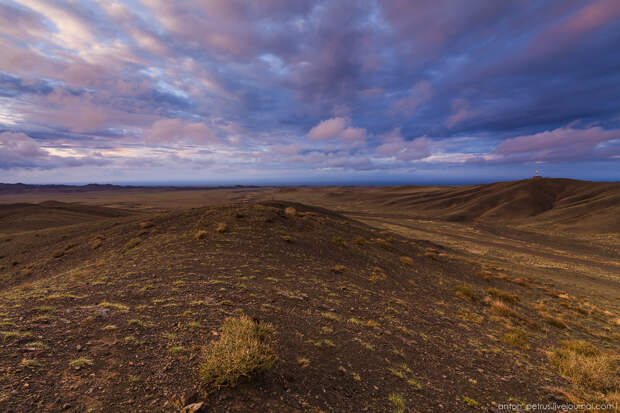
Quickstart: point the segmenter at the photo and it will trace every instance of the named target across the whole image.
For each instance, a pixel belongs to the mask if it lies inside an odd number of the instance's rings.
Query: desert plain
[[[299,187],[157,187],[0,185],[0,411],[194,411],[353,412],[499,411],[510,405],[581,403],[615,412],[620,402],[620,183],[540,178],[467,186]],[[224,346],[230,320],[244,320],[256,329],[266,352],[261,363],[232,377],[209,370],[206,359],[217,345]]]

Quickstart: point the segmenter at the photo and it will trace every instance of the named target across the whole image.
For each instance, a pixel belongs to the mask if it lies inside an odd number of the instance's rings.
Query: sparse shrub
[[[336,314],[332,312],[323,312],[322,311],[321,316],[327,319],[333,320],[335,321],[340,319],[340,317]]]
[[[203,239],[207,237],[208,233],[206,230],[198,230],[194,236],[194,238],[198,240]]]
[[[528,349],[529,347],[527,336],[527,332],[520,328],[514,328],[505,333],[501,340],[504,342],[510,344],[514,346],[523,348]]]
[[[355,243],[360,246],[365,246],[367,242],[366,241],[363,237],[360,236],[355,239]]]
[[[331,268],[331,271],[337,274],[343,274],[346,269],[347,268],[343,265],[336,265]]]
[[[93,365],[93,361],[87,358],[79,358],[73,360],[69,362],[70,367],[71,367],[77,370],[81,369],[83,367],[87,366],[91,366]]]
[[[336,236],[332,238],[332,244],[333,244],[339,247],[346,247],[347,245],[344,239],[343,239],[340,237]]]
[[[129,307],[123,304],[111,302],[104,301],[97,305],[100,307],[104,308],[113,309],[123,312],[127,312],[129,309]]]
[[[400,395],[395,393],[391,393],[388,398],[389,402],[391,403],[394,408],[393,412],[396,413],[403,413],[405,410],[406,406],[405,399]]]
[[[358,319],[353,317],[348,320],[349,323],[354,324],[360,326],[362,326],[364,324],[362,320]]]
[[[219,222],[216,228],[216,232],[221,233],[227,232],[228,230],[228,225],[225,223],[223,222]]]
[[[464,402],[471,407],[476,407],[480,404],[477,401],[469,397],[465,396],[464,395],[463,400]]]
[[[36,359],[29,359],[23,358],[20,364],[23,366],[23,367],[31,369],[37,368],[42,366],[42,364]]]
[[[407,382],[408,384],[417,390],[422,390],[424,386],[418,381],[414,379],[408,379]]]
[[[478,298],[472,289],[469,285],[464,284],[455,288],[456,295],[460,296],[460,297],[473,302],[478,301]]]
[[[381,281],[386,279],[388,277],[387,276],[383,270],[379,267],[375,266],[372,270],[371,276],[369,278],[370,281],[375,282]]]
[[[170,353],[174,354],[178,354],[182,353],[186,351],[185,347],[181,346],[173,346],[168,349]]]
[[[269,345],[268,341],[273,333],[273,327],[269,324],[257,323],[247,316],[243,316],[236,318],[227,318],[223,323],[219,339],[207,345],[204,351],[204,358],[200,368],[200,377],[207,386],[214,386],[218,388],[222,386],[235,386],[242,377],[250,378],[272,367],[275,363],[277,358]]]
[[[618,356],[601,350],[592,344],[582,340],[572,340],[570,341],[562,341],[559,346],[547,353],[551,364],[556,367],[561,375],[571,383],[572,390],[577,399],[572,402],[608,402],[613,396],[617,397],[617,390],[620,386],[620,377],[617,373],[619,360]]]
[[[291,216],[295,216],[297,213],[296,209],[293,207],[286,207],[284,211],[285,214]]]
[[[563,320],[548,313],[544,312],[539,313],[543,320],[549,324],[558,328],[564,329],[568,328],[568,326]]]
[[[519,301],[519,297],[517,295],[501,290],[495,288],[491,288],[487,290],[488,294],[506,302],[515,304]]]
[[[413,264],[413,260],[411,257],[405,256],[401,256],[400,258],[400,262],[406,265],[412,266]]]
[[[498,314],[503,316],[517,318],[519,317],[518,313],[510,307],[504,302],[499,300],[488,300],[491,308],[494,311]]]
[[[484,301],[485,303],[489,305],[494,312],[505,317],[512,318],[521,322],[527,325],[532,328],[537,327],[537,323],[529,318],[525,316],[520,314],[513,308],[503,301],[499,300],[494,300],[487,296]]]

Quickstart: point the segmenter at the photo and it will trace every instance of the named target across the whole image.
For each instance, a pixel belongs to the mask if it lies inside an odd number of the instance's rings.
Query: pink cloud
[[[34,169],[49,169],[61,167],[72,167],[86,165],[105,165],[108,161],[98,153],[92,153],[88,156],[75,157],[71,156],[53,156],[48,150],[44,149],[38,141],[23,133],[13,132],[2,132],[0,135],[0,169],[6,170],[19,168]]]
[[[526,135],[508,139],[499,144],[496,150],[497,153],[507,153],[536,151],[551,148],[560,145],[569,145],[592,146],[606,141],[620,138],[620,131],[616,130],[604,130],[600,127],[596,126],[588,129],[574,129],[570,127],[559,128],[551,131],[546,131],[531,135]]]
[[[425,81],[420,81],[413,86],[408,96],[397,100],[394,104],[394,111],[402,113],[408,116],[413,114],[419,106],[427,102],[432,95],[432,90],[429,82]]]
[[[454,99],[451,105],[452,109],[452,113],[447,119],[445,123],[447,127],[452,127],[464,120],[471,118],[477,115],[476,111],[471,110],[469,104],[466,100],[462,99]]]
[[[152,144],[171,144],[185,142],[199,144],[211,143],[217,140],[214,132],[206,125],[200,122],[191,122],[181,119],[164,119],[154,122],[150,129],[145,135],[145,142]]]
[[[620,139],[620,130],[605,130],[598,126],[582,129],[578,129],[569,126],[549,131],[546,131],[531,135],[520,136],[502,141],[493,152],[505,158],[517,158],[521,160],[530,160],[545,161],[549,160],[597,158],[606,153],[610,156],[617,152],[620,148],[606,147],[612,142]]]
[[[23,133],[7,132],[2,132],[0,135],[0,159],[8,159],[12,157],[17,158],[34,158],[48,155],[47,152],[41,149],[37,141]]]
[[[584,2],[585,6],[578,11],[569,16],[553,26],[542,32],[531,41],[525,52],[526,55],[541,57],[547,56],[548,54],[560,49],[575,47],[575,42],[580,40],[589,32],[595,31],[620,18],[620,3],[616,0],[597,0],[599,1]]]
[[[405,140],[402,136],[400,128],[396,128],[386,134],[380,136],[384,143],[377,147],[377,153],[387,156],[394,157],[399,160],[404,161],[410,161],[422,159],[431,155],[430,147],[432,140],[426,137],[420,137],[410,141]]]
[[[351,120],[341,117],[336,117],[322,121],[310,130],[307,137],[311,140],[316,141],[341,140],[340,141],[352,144],[360,144],[364,142],[367,136],[367,132],[366,129],[349,126]]]

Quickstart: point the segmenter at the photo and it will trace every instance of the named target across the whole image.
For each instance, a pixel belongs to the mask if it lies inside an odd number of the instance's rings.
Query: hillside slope
[[[558,321],[550,315],[560,309],[558,292],[533,280],[515,280],[497,268],[483,269],[429,243],[413,241],[376,230],[327,210],[289,203],[271,202],[253,205],[231,205],[155,215],[123,216],[1,236],[0,280],[0,320],[3,345],[0,349],[0,406],[3,411],[175,411],[191,401],[205,400],[211,411],[391,411],[399,397],[412,411],[474,411],[512,400],[544,402],[559,397],[552,389],[566,383],[545,366],[545,353],[585,311],[575,302],[566,321]],[[224,318],[244,314],[275,326],[274,348],[279,360],[275,367],[257,379],[230,389],[210,389],[202,385],[198,375],[203,346],[216,339]],[[544,303],[544,314],[556,323],[547,322],[533,302]],[[505,298],[486,298],[488,291]]]
[[[564,229],[580,230],[592,232],[620,232],[620,183],[589,182],[566,179],[541,178],[479,185],[426,187],[412,186],[394,187],[307,189],[291,194],[285,193],[279,197],[294,199],[301,199],[309,195],[308,202],[333,208],[353,204],[420,217],[465,222],[502,223],[522,224],[528,226],[543,226],[552,225]]]

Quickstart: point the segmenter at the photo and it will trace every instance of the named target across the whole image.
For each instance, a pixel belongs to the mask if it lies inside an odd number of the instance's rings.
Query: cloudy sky
[[[258,0],[0,0],[0,182],[63,183],[113,182],[304,183],[476,182],[528,177],[539,169],[544,175],[619,181],[620,175],[620,1],[448,0],[419,1],[409,0]]]

